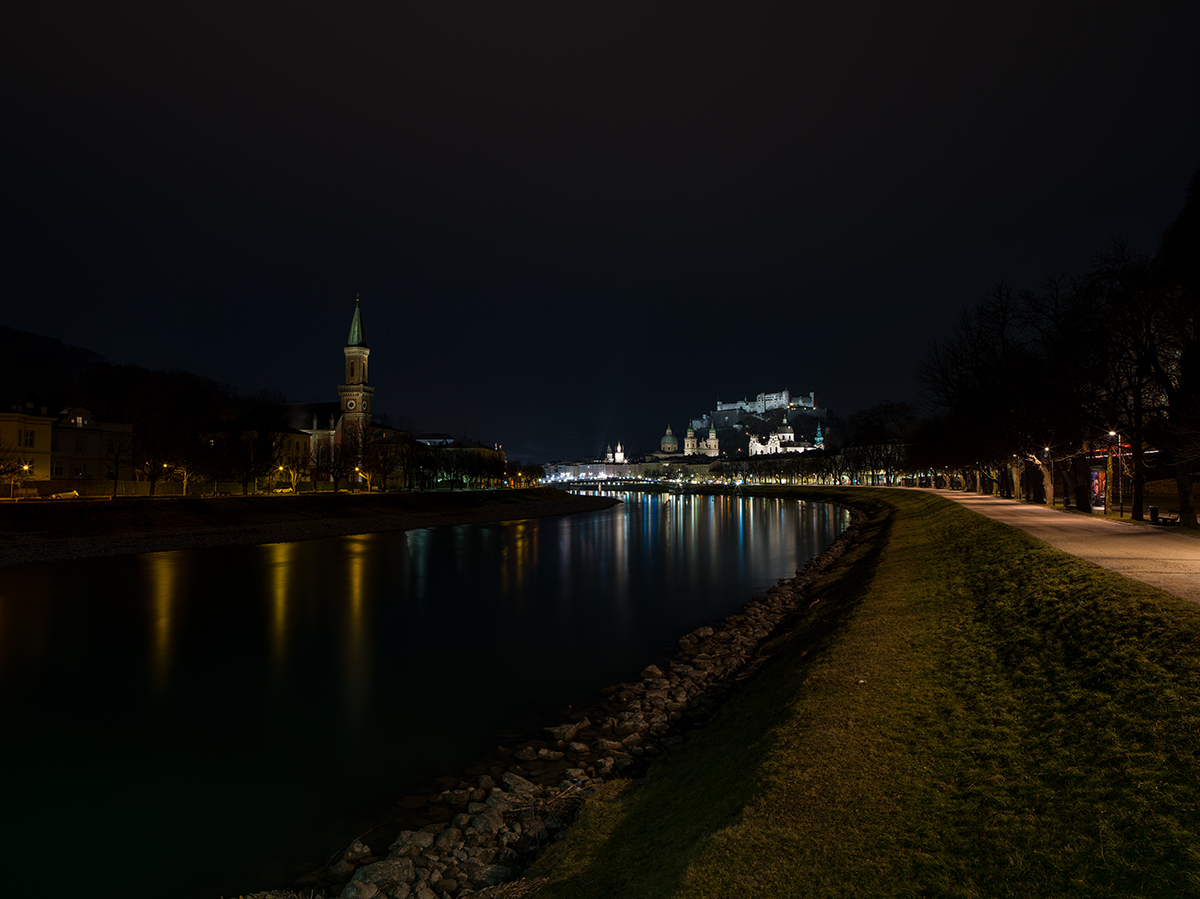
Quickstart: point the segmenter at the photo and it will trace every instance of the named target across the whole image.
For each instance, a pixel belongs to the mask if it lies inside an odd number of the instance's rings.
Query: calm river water
[[[612,510],[555,518],[355,536],[298,543],[172,552],[0,570],[0,756],[5,774],[0,789],[0,894],[56,893],[162,899],[227,896],[288,883],[298,861],[318,861],[378,819],[397,796],[427,781],[434,766],[465,764],[492,746],[494,733],[558,723],[557,709],[596,701],[598,687],[635,677],[644,665],[669,660],[680,635],[726,615],[822,550],[848,523],[842,510],[766,498],[686,497],[627,493]]]

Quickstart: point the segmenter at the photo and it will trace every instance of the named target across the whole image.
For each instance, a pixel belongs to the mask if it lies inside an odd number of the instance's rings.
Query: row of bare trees
[[[1037,468],[1050,491],[1052,472],[1080,510],[1090,510],[1091,470],[1097,449],[1113,446],[1132,483],[1133,517],[1143,518],[1144,484],[1149,479],[1174,478],[1177,490],[1181,522],[1196,527],[1193,473],[1200,459],[1200,171],[1192,182],[1186,206],[1152,257],[1139,254],[1124,241],[1115,241],[1081,276],[1051,276],[1039,289],[1016,291],[1001,283],[983,302],[962,317],[952,338],[934,344],[919,369],[921,386],[936,415],[917,430],[918,466],[957,471],[967,480],[998,479],[1016,463]]]
[[[428,445],[397,432],[369,426],[352,426],[345,431],[340,442],[318,446],[311,456],[310,469],[333,483],[336,492],[342,480],[360,478],[374,489],[408,488],[429,489],[442,488],[475,489],[499,487],[519,477],[519,467],[510,472],[502,453],[484,447],[455,445],[447,446]]]
[[[475,489],[495,487],[520,481],[533,483],[540,474],[520,466],[507,467],[502,454],[480,447],[431,447],[395,430],[371,426],[349,426],[335,443],[322,443],[311,449],[307,439],[297,440],[295,434],[264,427],[238,426],[196,434],[175,453],[160,452],[151,454],[128,435],[118,435],[108,442],[104,451],[112,472],[127,470],[132,463],[140,478],[150,484],[150,496],[162,480],[182,481],[185,496],[193,483],[237,482],[244,494],[260,481],[284,482],[293,492],[299,490],[301,483],[320,480],[331,483],[336,493],[349,483],[377,491],[396,489]],[[8,471],[0,458],[0,473]]]

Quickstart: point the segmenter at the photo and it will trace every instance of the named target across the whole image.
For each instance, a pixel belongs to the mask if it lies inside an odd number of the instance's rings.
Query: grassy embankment
[[[819,493],[867,508],[872,518],[862,541],[812,596],[817,601],[773,647],[773,658],[703,731],[654,765],[644,782],[611,782],[587,807],[565,841],[548,850],[532,873],[546,879],[537,899],[604,897],[987,896],[1195,896],[1200,888],[1200,609],[1083,562],[933,495],[858,489]]]

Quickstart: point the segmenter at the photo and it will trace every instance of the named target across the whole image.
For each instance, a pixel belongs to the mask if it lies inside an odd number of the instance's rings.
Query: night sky
[[[1192,3],[638,3],[37,3],[8,14],[2,59],[6,157],[2,323],[87,347],[114,361],[192,370],[251,394],[271,388],[295,401],[334,400],[355,296],[360,294],[377,408],[398,424],[503,444],[510,457],[534,463],[595,453],[620,440],[633,452],[653,449],[668,422],[679,432],[716,402],[790,388],[844,416],[883,400],[916,400],[913,369],[927,346],[1000,280],[1033,288],[1051,271],[1078,272],[1117,235],[1152,252],[1200,161],[1200,4]]]

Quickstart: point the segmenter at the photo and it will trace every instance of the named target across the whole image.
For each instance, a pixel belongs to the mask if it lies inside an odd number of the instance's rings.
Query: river
[[[380,817],[395,798],[426,782],[439,766],[464,765],[495,744],[494,733],[559,723],[558,709],[595,702],[598,689],[672,657],[680,634],[716,622],[821,551],[849,524],[844,510],[790,500],[621,493],[624,502],[612,509],[563,517],[14,567],[0,571],[0,719],[3,765],[0,892],[11,896],[66,892],[131,899],[212,899],[288,883],[299,861],[319,861]]]

